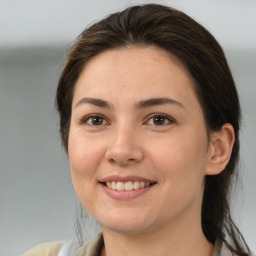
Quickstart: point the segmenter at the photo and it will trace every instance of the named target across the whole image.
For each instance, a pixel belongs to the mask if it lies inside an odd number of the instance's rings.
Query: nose
[[[144,157],[144,156],[140,139],[140,136],[136,133],[135,129],[130,128],[120,128],[115,131],[112,132],[114,133],[110,136],[109,141],[110,139],[109,145],[107,151],[106,149],[105,157],[109,162],[119,164],[117,165],[123,166],[132,164],[140,162]]]

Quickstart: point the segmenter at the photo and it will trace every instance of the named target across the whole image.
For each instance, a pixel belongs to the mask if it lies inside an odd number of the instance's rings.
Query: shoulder
[[[58,255],[60,250],[63,245],[63,242],[47,242],[49,243],[44,243],[37,246],[30,250],[21,256],[56,256]]]
[[[104,244],[103,237],[102,233],[100,233],[95,236],[81,248],[77,256],[95,256],[100,255],[100,252]]]
[[[77,242],[52,242],[41,244],[32,249],[21,256],[75,256],[73,255],[80,256],[92,256],[99,255],[99,253],[103,245],[103,240],[102,233],[100,233],[94,237],[87,243],[84,246],[80,247]]]

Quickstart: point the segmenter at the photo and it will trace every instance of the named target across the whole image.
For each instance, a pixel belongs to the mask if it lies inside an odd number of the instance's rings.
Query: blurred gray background
[[[74,39],[86,26],[108,14],[134,4],[148,3],[153,1],[132,1],[108,0],[104,1],[96,0],[92,1],[50,0],[39,1],[33,0],[0,0],[0,255],[7,256],[19,255],[37,244],[48,241],[76,239],[74,229],[75,215],[77,200],[71,184],[68,161],[61,145],[58,133],[58,118],[54,105],[54,100],[58,77],[65,62],[65,52]],[[256,190],[255,186],[256,178],[255,164],[256,154],[256,51],[256,0],[251,0],[171,0],[155,2],[179,8],[193,17],[210,30],[224,48],[239,90],[243,111],[241,170],[243,185],[234,200],[234,211],[236,220],[251,248],[256,252]]]

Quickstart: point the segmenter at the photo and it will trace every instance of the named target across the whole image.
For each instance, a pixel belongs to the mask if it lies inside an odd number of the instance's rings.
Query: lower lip
[[[107,194],[109,196],[114,199],[121,200],[127,200],[137,198],[148,192],[148,191],[152,189],[154,185],[150,185],[150,186],[140,189],[139,189],[128,191],[122,190],[124,191],[114,190],[109,188],[103,184],[100,184],[103,189]]]

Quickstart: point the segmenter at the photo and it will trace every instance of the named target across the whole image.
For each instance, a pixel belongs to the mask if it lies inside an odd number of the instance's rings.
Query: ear
[[[235,140],[234,130],[232,125],[228,123],[227,123],[222,126],[221,130],[214,132],[211,133],[210,141],[208,151],[208,161],[205,174],[208,175],[216,175],[222,172],[225,168],[229,161]]]

